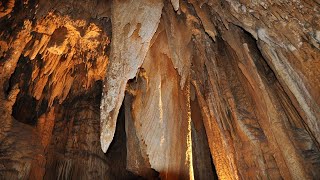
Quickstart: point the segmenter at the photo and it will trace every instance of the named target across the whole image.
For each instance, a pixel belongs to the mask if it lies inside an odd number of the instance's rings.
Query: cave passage
[[[0,179],[98,179],[197,179],[231,179],[319,179],[320,175],[320,0],[291,1],[287,0],[261,0],[257,1],[241,0],[92,0],[2,0],[0,4]]]

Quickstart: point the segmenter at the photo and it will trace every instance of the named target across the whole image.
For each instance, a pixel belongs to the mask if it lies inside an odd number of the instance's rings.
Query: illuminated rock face
[[[0,177],[8,179],[125,179],[143,177],[149,179],[248,179],[312,179],[320,176],[320,25],[320,1],[281,1],[211,0],[165,1],[161,0],[107,1],[12,1],[8,0],[0,3],[0,110],[1,114],[0,139]]]
[[[1,111],[1,157],[1,179],[44,179],[71,178],[98,179],[110,177],[107,158],[101,150],[99,140],[100,123],[99,118],[99,106],[101,98],[102,79],[104,78],[108,62],[108,49],[110,41],[111,25],[109,18],[103,15],[92,19],[90,13],[95,6],[104,6],[100,4],[88,6],[84,9],[69,1],[64,3],[65,8],[73,4],[76,8],[70,8],[68,12],[51,10],[57,8],[54,2],[15,1],[12,13],[1,18],[1,71],[0,75],[1,93],[0,107]],[[108,6],[100,7],[106,10]]]

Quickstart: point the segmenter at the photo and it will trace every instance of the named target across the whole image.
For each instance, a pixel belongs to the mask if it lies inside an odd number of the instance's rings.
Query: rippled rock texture
[[[54,0],[5,0],[0,3],[0,112],[0,177],[6,179],[180,179],[314,179],[320,178],[320,2],[316,0],[261,0],[257,1],[239,0],[108,0],[80,1]]]

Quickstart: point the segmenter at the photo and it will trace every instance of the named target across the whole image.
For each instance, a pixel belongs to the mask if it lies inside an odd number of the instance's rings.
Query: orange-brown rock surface
[[[205,179],[319,179],[320,172],[320,2],[316,0],[277,0],[273,1],[223,0],[124,0],[105,1],[63,0],[5,0],[0,3],[0,123],[0,179]]]

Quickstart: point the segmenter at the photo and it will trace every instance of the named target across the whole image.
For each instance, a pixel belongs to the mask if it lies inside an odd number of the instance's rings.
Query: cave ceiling
[[[2,0],[0,6],[0,179],[299,179],[320,179],[320,0],[119,0]]]

